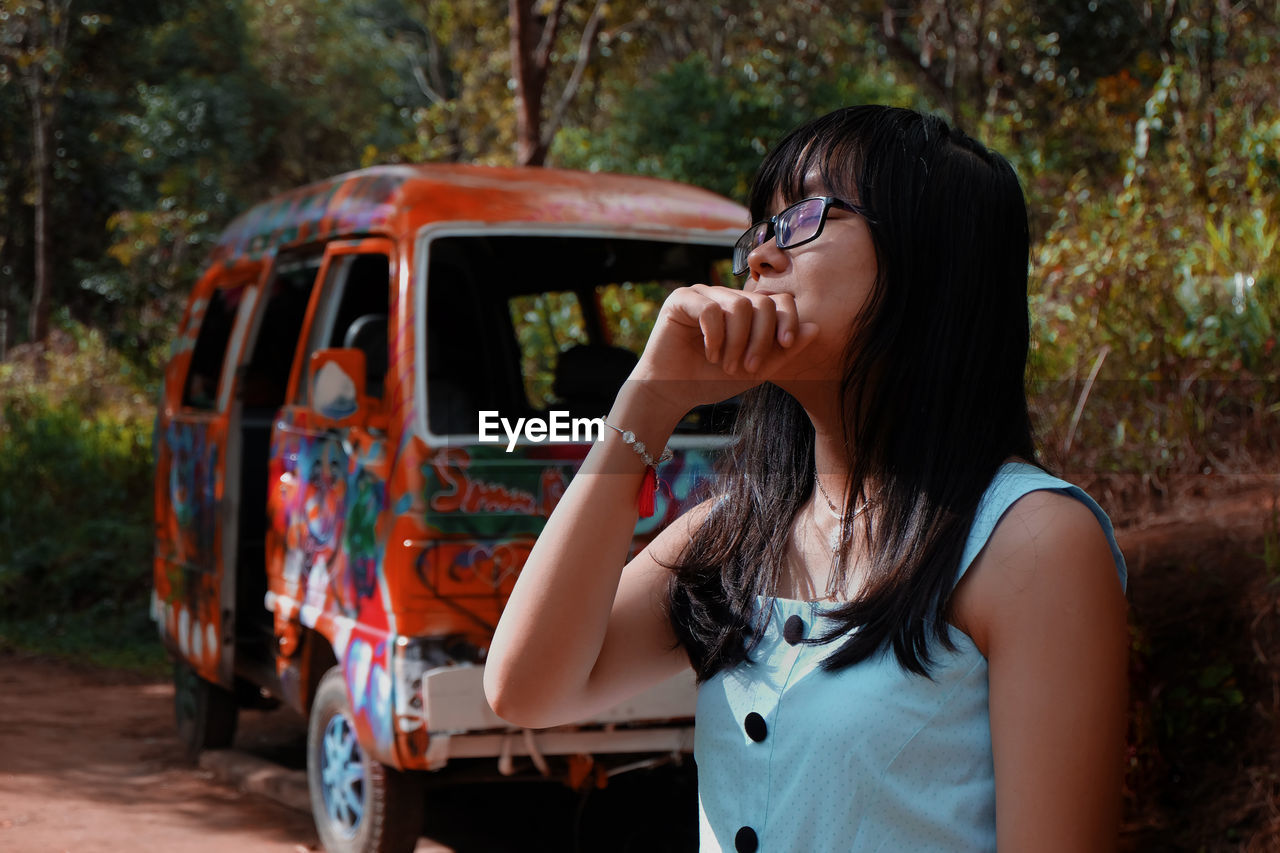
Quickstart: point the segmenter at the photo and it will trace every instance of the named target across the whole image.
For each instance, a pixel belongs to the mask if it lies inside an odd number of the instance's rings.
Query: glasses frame
[[[776,247],[783,250],[799,247],[815,240],[822,234],[831,208],[835,207],[865,216],[864,210],[841,199],[831,196],[810,196],[789,205],[777,214],[767,219],[758,221],[747,228],[734,244],[733,263],[733,275],[740,276],[745,274],[750,270],[748,258],[751,252],[771,239],[776,239],[777,232],[776,223],[801,205],[817,200],[823,202],[817,228],[813,234],[805,238],[784,244],[779,240]],[[739,252],[744,246],[744,242],[761,226],[765,226],[764,236],[759,241],[752,244],[742,252],[742,265],[739,269],[738,258]]]

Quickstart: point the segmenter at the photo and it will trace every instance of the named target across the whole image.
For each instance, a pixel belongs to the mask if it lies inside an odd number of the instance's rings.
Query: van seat
[[[346,330],[343,344],[344,348],[355,348],[364,352],[366,364],[366,395],[381,399],[388,365],[388,318],[386,314],[366,314],[355,319]]]
[[[620,388],[638,361],[638,357],[628,349],[602,344],[579,344],[571,347],[560,354],[556,364],[553,386],[553,392],[573,415],[581,417],[598,417],[607,414]]]

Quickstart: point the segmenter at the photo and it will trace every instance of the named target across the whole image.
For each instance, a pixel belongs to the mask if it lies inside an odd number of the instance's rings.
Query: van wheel
[[[177,733],[186,758],[194,762],[202,750],[226,748],[232,745],[237,723],[238,709],[234,693],[202,678],[186,663],[179,661],[174,664],[174,696]]]
[[[388,767],[370,757],[358,742],[342,670],[334,667],[322,678],[316,692],[308,727],[307,773],[313,817],[324,847],[330,853],[408,853],[415,848],[422,822],[424,787],[421,775]]]

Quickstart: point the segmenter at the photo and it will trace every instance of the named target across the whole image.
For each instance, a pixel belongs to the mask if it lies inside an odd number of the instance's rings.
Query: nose
[[[776,238],[772,237],[751,250],[747,258],[749,270],[749,277],[754,280],[759,280],[763,275],[780,273],[786,269],[790,261],[789,257],[786,252],[777,247]]]

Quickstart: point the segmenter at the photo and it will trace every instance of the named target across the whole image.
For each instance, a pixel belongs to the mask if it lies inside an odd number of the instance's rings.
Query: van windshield
[[[443,236],[429,243],[425,329],[428,427],[433,434],[475,435],[480,410],[496,411],[508,418],[535,416],[554,409],[579,417],[603,416],[638,358],[666,295],[674,288],[700,282],[736,285],[730,271],[731,246],[592,236],[526,235]],[[732,402],[694,409],[677,430],[686,434],[727,433],[737,408]]]

